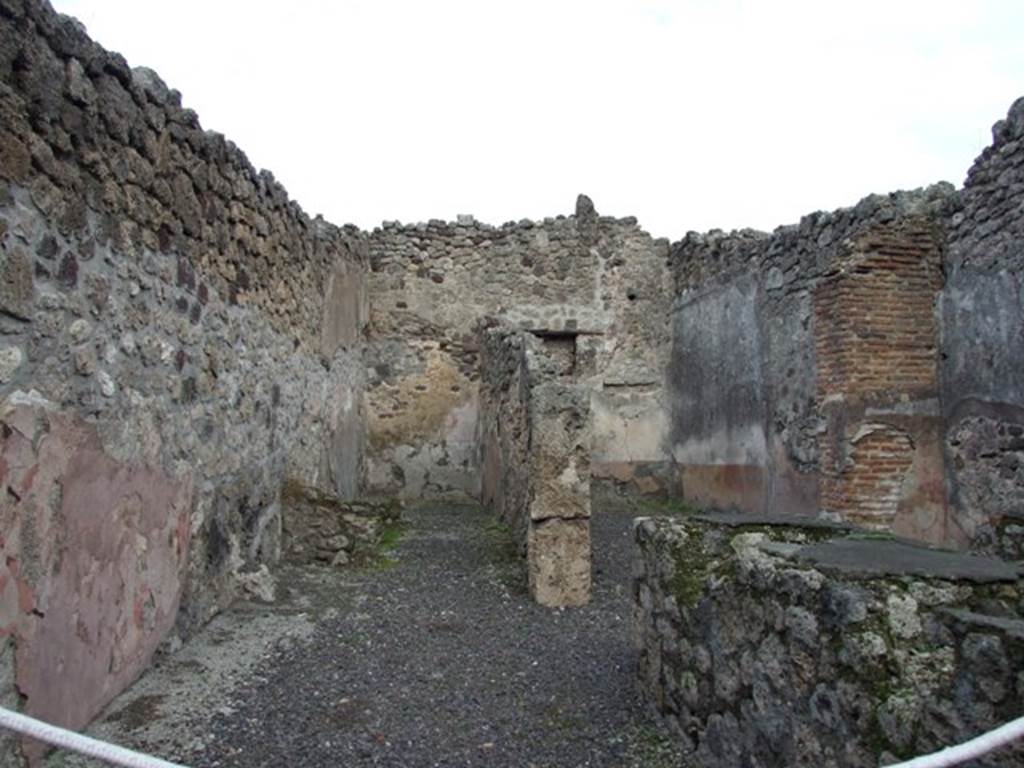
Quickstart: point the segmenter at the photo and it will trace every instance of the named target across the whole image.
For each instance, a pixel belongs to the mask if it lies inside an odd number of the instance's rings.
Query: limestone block
[[[585,518],[590,516],[590,424],[589,393],[570,385],[551,383],[535,387],[531,393],[532,441],[533,455],[531,459],[534,495],[530,505],[530,518],[535,521],[550,518]]]
[[[530,591],[534,599],[542,605],[550,607],[564,607],[585,605],[589,600],[591,591],[591,543],[588,519],[565,520],[556,518],[532,523],[528,535],[528,571]]]

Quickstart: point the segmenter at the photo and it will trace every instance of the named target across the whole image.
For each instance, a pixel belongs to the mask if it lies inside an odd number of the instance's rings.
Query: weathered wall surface
[[[762,507],[766,495],[769,459],[767,454],[764,362],[765,358],[758,316],[759,285],[751,274],[741,274],[725,285],[712,285],[681,303],[675,317],[673,359],[670,385],[673,395],[673,424],[685,427],[676,430],[672,456],[680,468],[682,488],[689,498],[699,504],[724,504],[750,510]]]
[[[266,565],[278,556],[280,487],[285,476],[350,497],[360,473],[361,341],[367,313],[364,286],[367,253],[363,235],[308,219],[267,172],[256,173],[240,151],[218,134],[208,133],[153,72],[129,69],[124,60],[92,43],[78,24],[35,0],[1,0],[0,16],[0,478],[3,482],[0,603],[4,692],[29,713],[79,728],[140,671],[174,624],[183,635],[250,585],[265,587]]]
[[[480,352],[480,412],[477,424],[477,449],[479,454],[481,502],[495,513],[509,528],[522,554],[526,554],[531,482],[529,449],[530,419],[528,408],[528,383],[525,357],[527,334],[482,327],[478,333]]]
[[[845,531],[820,527],[793,527],[747,514],[687,520],[639,519],[636,528],[634,635],[638,658],[638,686],[647,705],[692,750],[701,766],[860,766],[888,764],[956,744],[1024,714],[1024,696],[1019,679],[1024,657],[1024,582],[1018,568],[998,560],[936,551],[891,541],[845,536]],[[1018,766],[1024,757],[1021,746],[987,756],[983,765]]]
[[[665,262],[667,243],[651,239],[633,220],[598,217],[589,200],[581,197],[574,216],[491,227],[464,217],[457,223],[434,222],[413,226],[386,225],[370,235],[372,313],[367,358],[368,478],[370,489],[409,496],[461,493],[475,496],[479,488],[474,438],[479,405],[476,350],[472,330],[480,317],[495,316],[518,327],[538,331],[581,330],[600,334],[589,350],[596,372],[592,379],[595,421],[594,471],[631,481],[639,471],[643,487],[653,488],[666,457],[664,445],[663,369],[667,350],[668,283]]]
[[[673,338],[668,380],[671,414],[671,440],[682,494],[700,504],[751,511],[776,510],[811,516],[823,510],[872,527],[890,528],[933,541],[947,540],[943,460],[938,438],[935,305],[941,284],[941,216],[952,189],[941,184],[922,192],[868,197],[854,208],[806,216],[799,225],[780,228],[770,235],[754,232],[691,234],[672,248],[671,260],[678,296],[673,312]]]
[[[363,500],[343,501],[335,494],[319,489],[302,486],[289,481],[282,492],[282,533],[281,556],[284,561],[300,564],[312,564],[346,565],[353,562],[364,563],[373,558],[376,547],[389,527],[398,525],[401,517],[401,504],[395,500],[379,501]]]
[[[993,127],[993,144],[977,159],[950,212],[945,288],[942,295],[940,320],[942,359],[940,368],[942,408],[946,423],[944,446],[950,468],[958,537],[962,539],[992,541],[992,527],[1000,527],[1003,518],[1024,509],[1024,99],[1018,99],[1011,108],[1008,117]]]
[[[584,605],[590,598],[591,579],[590,508],[591,446],[590,390],[578,381],[579,360],[576,334],[543,337],[501,326],[485,325],[480,330],[480,409],[478,445],[481,469],[481,500],[507,523],[526,558],[530,593],[541,605],[554,606]]]
[[[940,185],[921,192],[869,197],[853,208],[805,217],[798,226],[780,228],[770,235],[755,232],[692,234],[672,247],[671,260],[677,294],[668,382],[671,442],[682,494],[703,505],[815,515],[820,512],[935,543],[1012,552],[1020,548],[1006,537],[1019,526],[1003,522],[1024,504],[1024,283],[1021,276],[1024,257],[1024,100],[1018,100],[993,130],[994,142],[973,165],[963,191]]]

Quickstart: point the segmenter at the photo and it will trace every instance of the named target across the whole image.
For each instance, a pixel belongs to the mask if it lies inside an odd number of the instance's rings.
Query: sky
[[[577,193],[589,194],[601,215],[636,216],[651,234],[676,240],[690,230],[752,227],[769,231],[813,211],[852,205],[868,193],[910,189],[945,179],[960,187],[972,161],[991,140],[990,127],[1024,91],[1024,3],[1019,0],[832,0],[756,2],[740,0],[316,0],[52,0],[57,10],[78,17],[100,44],[158,72],[198,114],[203,127],[223,133],[243,149],[256,168],[268,168],[310,214],[371,229],[385,220],[415,222],[466,214],[491,223],[572,213]]]

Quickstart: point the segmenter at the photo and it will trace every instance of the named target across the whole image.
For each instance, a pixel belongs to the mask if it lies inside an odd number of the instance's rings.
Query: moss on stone
[[[400,519],[387,522],[382,528],[375,544],[366,556],[367,564],[376,569],[389,568],[398,562],[393,553],[401,541],[409,526],[406,521]]]
[[[483,527],[483,534],[491,560],[495,562],[504,564],[514,562],[518,562],[521,558],[511,527],[506,523],[500,520],[493,520]]]
[[[697,605],[705,590],[705,586],[716,564],[716,559],[706,546],[703,536],[688,533],[686,538],[675,546],[672,553],[674,572],[670,584],[670,588],[680,608],[692,609]]]
[[[384,526],[377,543],[377,552],[386,554],[394,550],[397,546],[409,525],[404,520],[397,520],[391,522]]]

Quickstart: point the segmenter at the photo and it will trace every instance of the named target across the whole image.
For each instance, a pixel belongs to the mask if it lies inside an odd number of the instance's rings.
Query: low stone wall
[[[343,565],[354,562],[364,561],[371,556],[387,529],[400,523],[402,510],[401,503],[394,499],[382,500],[369,499],[345,501],[332,493],[295,483],[286,483],[282,496],[282,560],[298,564]]]
[[[838,526],[752,516],[720,514],[690,518],[639,519],[636,528],[634,627],[640,692],[648,705],[693,750],[702,766],[870,766],[947,747],[1024,714],[1024,581],[1019,566],[999,560],[928,549],[891,539],[866,536]],[[976,763],[994,766],[1020,766],[1024,757],[1024,745]]]
[[[582,605],[589,600],[591,584],[590,505],[590,390],[574,381],[577,358],[577,336],[567,335],[542,338],[526,332],[491,326],[480,330],[481,411],[479,441],[482,470],[481,499],[510,527],[526,558],[531,596],[546,606]]]

